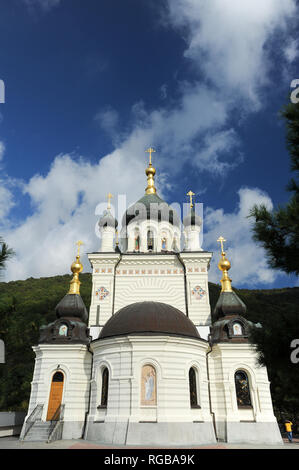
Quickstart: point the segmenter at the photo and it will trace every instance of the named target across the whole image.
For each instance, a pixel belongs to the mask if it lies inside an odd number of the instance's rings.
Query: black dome
[[[105,325],[100,334],[99,339],[111,337],[136,334],[149,335],[159,335],[164,334],[168,335],[183,336],[199,339],[201,338],[195,326],[187,316],[179,310],[174,307],[164,303],[156,302],[146,301],[132,304],[120,309],[116,314],[111,317]]]
[[[220,318],[224,317],[228,315],[238,315],[242,316],[246,314],[246,310],[247,310],[246,306],[243,302],[234,291],[230,292],[221,292],[213,312],[213,317],[214,321]]]
[[[88,319],[88,314],[83,300],[80,295],[76,294],[67,294],[58,304],[55,309],[56,314],[57,318],[79,318],[86,323]]]

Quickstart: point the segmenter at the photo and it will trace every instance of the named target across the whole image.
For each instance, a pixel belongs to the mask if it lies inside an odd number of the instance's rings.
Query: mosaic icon
[[[206,295],[206,291],[200,286],[195,286],[192,291],[192,295],[194,296],[196,300],[200,300]]]
[[[103,300],[109,295],[109,291],[104,287],[100,287],[100,288],[96,290],[96,296],[100,301]]]

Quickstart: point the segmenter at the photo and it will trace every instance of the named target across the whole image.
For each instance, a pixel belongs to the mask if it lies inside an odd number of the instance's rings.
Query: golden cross
[[[223,254],[224,252],[224,250],[223,243],[227,241],[221,236],[217,241],[218,242],[221,244],[221,250]]]
[[[150,165],[152,165],[152,153],[156,153],[156,152],[151,146],[149,149],[144,152],[151,154],[150,155]]]
[[[189,195],[190,199],[190,205],[191,209],[194,207],[193,202],[193,196],[195,196],[195,194],[190,190],[187,194],[188,197]]]
[[[77,256],[80,256],[80,249],[81,245],[85,245],[84,244],[82,241],[78,241],[76,244],[78,247],[78,251]]]
[[[107,195],[108,199],[108,204],[107,209],[111,209],[111,200],[113,197],[113,196],[109,191],[108,197]]]

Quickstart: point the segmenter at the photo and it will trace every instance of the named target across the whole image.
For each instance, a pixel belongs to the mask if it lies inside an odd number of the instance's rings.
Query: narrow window
[[[189,371],[189,382],[190,398],[190,402],[191,408],[199,408],[198,399],[197,389],[196,372],[194,368],[192,366]]]
[[[99,326],[100,324],[100,305],[97,305],[97,309],[96,320],[96,326]]]
[[[102,384],[101,403],[101,407],[107,407],[108,399],[109,378],[109,372],[107,368],[105,368],[102,373]]]
[[[246,407],[252,407],[251,401],[250,392],[249,382],[247,374],[243,371],[238,370],[235,374],[235,383],[236,391],[237,403],[239,408]]]
[[[153,235],[152,231],[148,231],[147,238],[147,242],[148,250],[153,250],[154,248],[154,242]]]

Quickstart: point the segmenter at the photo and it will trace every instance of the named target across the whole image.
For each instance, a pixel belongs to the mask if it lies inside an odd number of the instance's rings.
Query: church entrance
[[[64,376],[62,372],[56,372],[53,377],[52,380],[47,416],[47,421],[58,421],[60,416],[60,408],[62,401],[63,390],[64,382]]]

